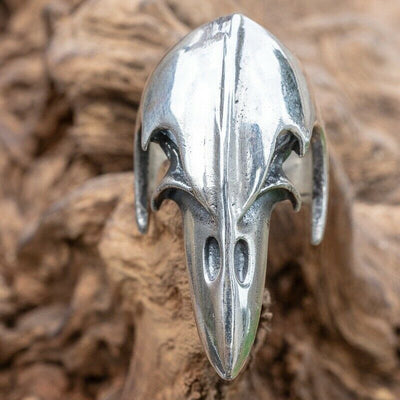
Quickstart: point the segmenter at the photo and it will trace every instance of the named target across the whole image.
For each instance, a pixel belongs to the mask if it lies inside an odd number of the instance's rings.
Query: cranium
[[[137,225],[143,234],[148,226],[148,204],[156,211],[165,197],[173,199],[182,210],[186,255],[194,311],[200,338],[210,361],[220,376],[225,379],[234,379],[245,364],[255,337],[261,310],[266,271],[269,225],[272,209],[277,202],[290,199],[297,211],[303,201],[312,206],[312,244],[318,244],[323,237],[327,204],[327,157],[323,131],[317,120],[315,109],[304,78],[296,61],[286,48],[262,27],[242,15],[235,14],[218,19],[195,30],[169,51],[156,68],[146,84],[141,103],[136,130],[134,162]],[[161,153],[169,160],[169,169],[161,182],[157,184],[157,173],[162,161]]]

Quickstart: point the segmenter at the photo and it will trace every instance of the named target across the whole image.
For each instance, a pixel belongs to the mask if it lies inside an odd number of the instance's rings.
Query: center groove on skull
[[[234,264],[236,276],[238,281],[243,284],[246,278],[248,272],[249,256],[248,245],[246,241],[240,238],[235,244],[234,255]]]
[[[219,272],[220,268],[221,261],[220,254],[220,248],[218,242],[214,237],[211,236],[207,238],[205,245],[204,252],[205,269],[209,279],[211,281],[215,280]]]

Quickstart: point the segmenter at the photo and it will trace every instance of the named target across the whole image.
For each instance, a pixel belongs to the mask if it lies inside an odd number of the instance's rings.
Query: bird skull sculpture
[[[195,30],[169,51],[156,68],[146,84],[141,103],[136,130],[134,162],[136,220],[141,233],[146,233],[148,222],[148,204],[156,211],[165,197],[172,199],[180,206],[183,218],[185,247],[194,311],[200,338],[210,361],[220,376],[227,380],[235,378],[245,364],[255,337],[261,311],[266,272],[268,237],[271,212],[277,202],[290,199],[297,211],[302,202],[310,202],[312,209],[312,244],[318,244],[323,237],[327,204],[327,157],[323,132],[316,118],[316,112],[304,78],[296,61],[286,48],[262,27],[242,15],[236,14],[218,19]],[[163,179],[157,184],[157,172],[163,160],[161,153],[169,160],[169,169]]]

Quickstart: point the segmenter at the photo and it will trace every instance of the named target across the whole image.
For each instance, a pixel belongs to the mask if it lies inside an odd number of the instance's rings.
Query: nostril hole
[[[240,283],[244,283],[248,272],[248,245],[246,241],[241,239],[236,242],[234,253],[234,260],[236,277]]]
[[[217,241],[214,237],[208,237],[205,244],[204,253],[205,264],[206,270],[209,280],[213,281],[217,276],[220,269],[220,250],[219,245]]]

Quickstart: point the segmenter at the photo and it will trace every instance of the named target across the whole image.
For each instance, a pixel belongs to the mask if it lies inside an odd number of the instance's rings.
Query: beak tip
[[[219,375],[223,380],[228,381],[233,381],[236,377],[238,375],[232,373],[231,371],[222,371],[224,372],[219,372]]]
[[[218,330],[208,330],[200,331],[202,340],[209,360],[221,379],[227,381],[231,381],[237,378],[245,366],[249,357],[250,350],[255,338],[255,329],[250,328],[257,325],[249,320],[245,321],[241,321],[238,317],[235,324],[235,319],[228,324],[222,325],[222,329]],[[237,324],[238,321],[243,322],[243,324]],[[258,315],[256,312],[252,314]]]
[[[216,370],[221,379],[225,380],[226,381],[232,381],[237,378],[241,370],[241,368],[237,368],[237,366],[230,366],[232,367],[225,368],[221,370],[216,368]]]
[[[221,362],[221,360],[218,356],[218,361],[214,362],[211,359],[211,363],[218,374],[220,378],[226,381],[232,381],[238,376],[241,371],[244,364],[244,363],[239,362],[239,360],[235,361],[237,362],[232,362],[232,359],[228,360],[225,362]]]

